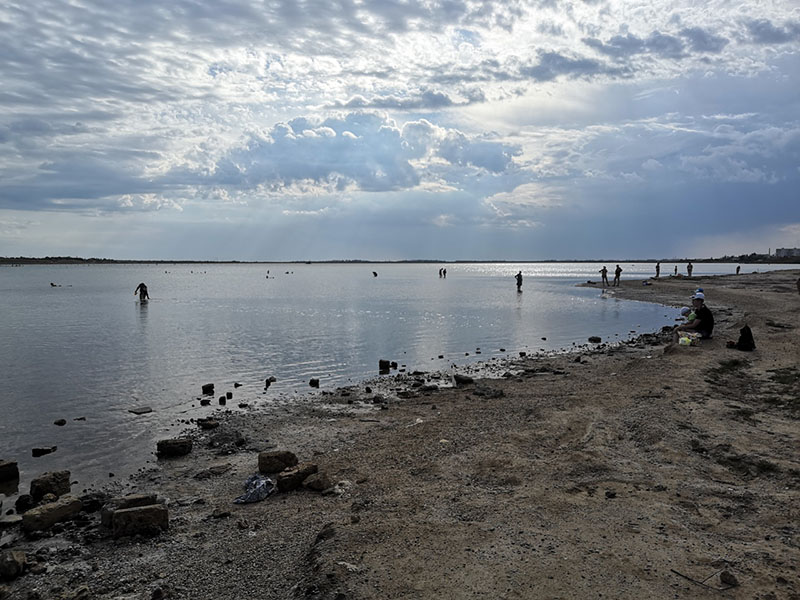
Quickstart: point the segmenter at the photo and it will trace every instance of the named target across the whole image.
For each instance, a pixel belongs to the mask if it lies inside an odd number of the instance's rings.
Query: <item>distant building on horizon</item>
[[[776,248],[775,256],[779,258],[800,257],[800,248]]]

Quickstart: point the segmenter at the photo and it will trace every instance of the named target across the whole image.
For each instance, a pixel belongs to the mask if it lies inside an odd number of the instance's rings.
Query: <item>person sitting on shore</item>
[[[676,336],[680,338],[680,331],[687,331],[694,332],[700,334],[700,338],[707,339],[712,337],[714,325],[714,318],[712,313],[709,308],[705,305],[705,297],[703,292],[696,292],[692,297],[692,304],[694,315],[694,319],[676,327],[675,332]]]

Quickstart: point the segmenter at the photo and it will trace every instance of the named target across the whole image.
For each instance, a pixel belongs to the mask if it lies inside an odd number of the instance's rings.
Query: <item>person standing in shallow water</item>
[[[515,275],[517,291],[520,292],[522,291],[522,283],[523,277],[521,271],[520,271]]]
[[[139,294],[140,301],[145,301],[149,299],[149,295],[147,287],[144,283],[140,283],[134,291],[134,295]]]
[[[691,262],[690,261],[687,265],[687,276],[690,277],[692,276],[693,266]]]
[[[614,286],[618,287],[620,283],[620,276],[622,272],[622,271],[621,267],[617,264],[615,270],[615,276],[613,282],[613,286]]]
[[[655,278],[659,278],[660,274],[660,262],[657,262],[655,268]]]

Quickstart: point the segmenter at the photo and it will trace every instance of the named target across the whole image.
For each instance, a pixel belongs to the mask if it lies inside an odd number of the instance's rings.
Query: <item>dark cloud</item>
[[[621,69],[609,66],[597,60],[586,58],[572,58],[556,52],[545,52],[539,55],[539,61],[536,65],[524,66],[519,69],[520,76],[538,81],[551,81],[562,75],[573,78],[590,77],[601,75],[619,75],[623,73]]]
[[[745,25],[752,42],[758,44],[783,44],[800,40],[800,22],[786,22],[783,27],[777,26],[767,19],[747,20]]]
[[[512,162],[513,155],[518,154],[518,150],[496,142],[471,140],[461,133],[454,132],[447,135],[440,145],[438,154],[454,165],[470,165],[482,168],[494,173],[504,172]]]
[[[715,35],[704,29],[699,27],[683,28],[680,33],[688,42],[691,49],[697,52],[712,53],[719,53],[726,47],[729,42],[727,38],[721,36]]]
[[[464,106],[485,101],[486,97],[481,89],[470,89],[462,92],[464,100],[454,100],[446,93],[442,91],[427,90],[405,97],[399,97],[395,95],[378,96],[368,99],[360,95],[353,96],[347,102],[331,104],[330,108],[364,109],[397,110],[405,111],[412,110],[416,111],[423,110],[437,110],[451,107]]]
[[[646,38],[641,38],[632,34],[621,35],[615,36],[604,42],[596,38],[586,38],[582,41],[599,52],[617,59],[622,59],[641,54],[650,54],[665,58],[679,59],[685,56],[685,49],[683,41],[679,38],[668,34],[664,34],[658,31],[654,31]]]
[[[103,157],[80,153],[75,153],[57,160],[41,163],[35,170],[27,172],[23,177],[3,177],[0,186],[0,208],[28,210],[52,210],[67,211],[94,210],[113,211],[121,209],[115,200],[108,199],[129,194],[146,194],[169,191],[163,185],[155,183],[143,177],[141,173],[134,169],[129,156],[118,155]]]

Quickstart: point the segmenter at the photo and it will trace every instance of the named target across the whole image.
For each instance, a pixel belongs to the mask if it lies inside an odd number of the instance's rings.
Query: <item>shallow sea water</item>
[[[0,395],[0,460],[16,460],[22,472],[20,492],[27,491],[27,481],[44,471],[70,469],[76,490],[116,477],[125,477],[152,458],[156,440],[177,433],[176,419],[202,416],[216,407],[199,408],[201,384],[215,382],[217,396],[233,390],[232,408],[241,400],[262,405],[309,391],[309,378],[319,378],[323,391],[375,376],[381,357],[405,365],[407,370],[444,371],[473,362],[518,356],[518,352],[554,351],[585,343],[591,334],[613,342],[675,323],[677,308],[616,299],[593,288],[576,288],[577,283],[598,277],[599,263],[351,264],[208,264],[24,266],[0,268],[0,361],[3,386]],[[644,279],[653,274],[653,264],[623,264],[623,279]],[[732,273],[736,265],[698,264],[694,274]],[[151,300],[141,305],[132,292],[140,281],[148,284]],[[31,448],[57,446],[57,452],[32,459]],[[513,274],[524,271],[523,293],[517,293]],[[148,405],[154,412],[136,417],[128,409]],[[264,378],[276,376],[277,380],[264,395]],[[672,273],[672,265],[663,263],[662,274]],[[52,424],[63,417],[68,423],[61,428]],[[447,268],[447,278],[438,277],[439,267]],[[4,496],[13,497],[18,490],[6,488]]]

